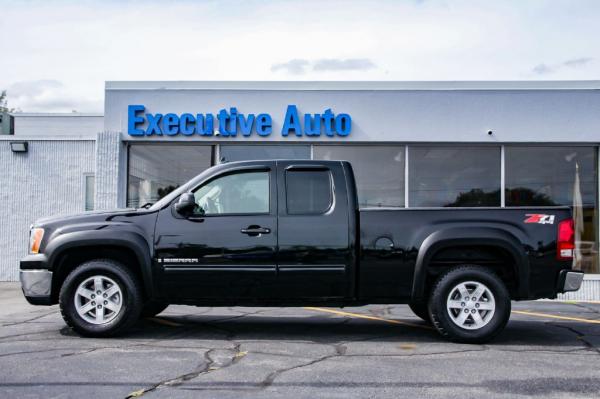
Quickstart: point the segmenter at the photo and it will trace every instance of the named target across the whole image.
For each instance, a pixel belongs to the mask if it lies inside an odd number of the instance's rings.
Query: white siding
[[[598,278],[598,275],[586,275],[581,288],[577,291],[558,295],[558,300],[588,301],[595,301],[600,300],[600,278]]]
[[[0,161],[3,171],[0,175],[0,281],[18,281],[18,260],[27,254],[29,226],[38,218],[59,214],[82,212],[85,208],[85,173],[94,173],[95,163],[95,141],[56,141],[28,140],[29,148],[27,153],[13,153],[10,149],[10,140],[0,140]]]

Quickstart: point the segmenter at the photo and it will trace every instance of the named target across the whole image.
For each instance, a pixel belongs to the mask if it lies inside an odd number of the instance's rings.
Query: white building
[[[403,207],[573,205],[573,192],[580,189],[585,229],[580,243],[584,256],[581,267],[588,273],[582,290],[569,296],[581,299],[600,299],[600,269],[598,257],[598,172],[600,136],[600,81],[536,82],[106,82],[105,114],[14,114],[14,135],[0,135],[0,176],[1,232],[0,280],[17,280],[19,259],[26,254],[29,224],[39,217],[60,213],[131,206],[152,202],[215,163],[245,159],[286,158],[347,159],[355,166],[361,205]],[[575,174],[579,174],[580,186],[575,188]]]

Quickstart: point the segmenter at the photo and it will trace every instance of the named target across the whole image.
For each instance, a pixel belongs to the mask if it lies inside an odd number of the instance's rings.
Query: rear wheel
[[[66,323],[81,335],[93,337],[104,337],[116,335],[124,331],[135,323],[139,317],[142,306],[141,287],[136,277],[131,271],[121,264],[111,260],[93,260],[82,264],[69,274],[62,285],[59,298],[61,313]]]
[[[427,302],[413,302],[409,304],[410,309],[412,310],[414,314],[425,321],[429,323],[431,322],[431,320],[428,309],[428,305]]]
[[[485,268],[477,266],[462,266],[449,271],[438,279],[432,291],[429,303],[429,308],[433,323],[437,330],[445,337],[456,342],[473,343],[483,343],[492,339],[502,331],[509,319],[511,306],[509,294],[504,284],[495,273]]]

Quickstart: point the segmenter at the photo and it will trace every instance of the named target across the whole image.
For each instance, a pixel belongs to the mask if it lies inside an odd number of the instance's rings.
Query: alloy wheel
[[[106,276],[99,275],[95,275],[84,280],[77,288],[74,298],[76,310],[79,316],[86,321],[96,325],[108,323],[114,319],[120,312],[123,306],[123,295],[120,286],[112,279]]]
[[[496,306],[494,296],[489,288],[483,283],[474,281],[468,281],[457,284],[450,292],[447,299],[447,311],[453,323],[462,328],[470,330],[476,330],[482,328],[490,322],[495,312]]]

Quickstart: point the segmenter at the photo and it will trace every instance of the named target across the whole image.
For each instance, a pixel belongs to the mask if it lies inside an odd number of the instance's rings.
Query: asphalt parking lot
[[[127,336],[110,339],[88,339],[77,336],[65,326],[56,307],[33,307],[24,302],[17,283],[0,283],[0,398],[132,397],[155,398],[172,397],[195,398],[327,398],[470,397],[503,398],[538,396],[549,398],[600,398],[600,303],[514,302],[511,321],[499,338],[487,345],[464,345],[445,342],[425,323],[413,316],[407,306],[374,306],[340,309],[318,308],[203,308],[172,306],[156,318],[142,320]]]

